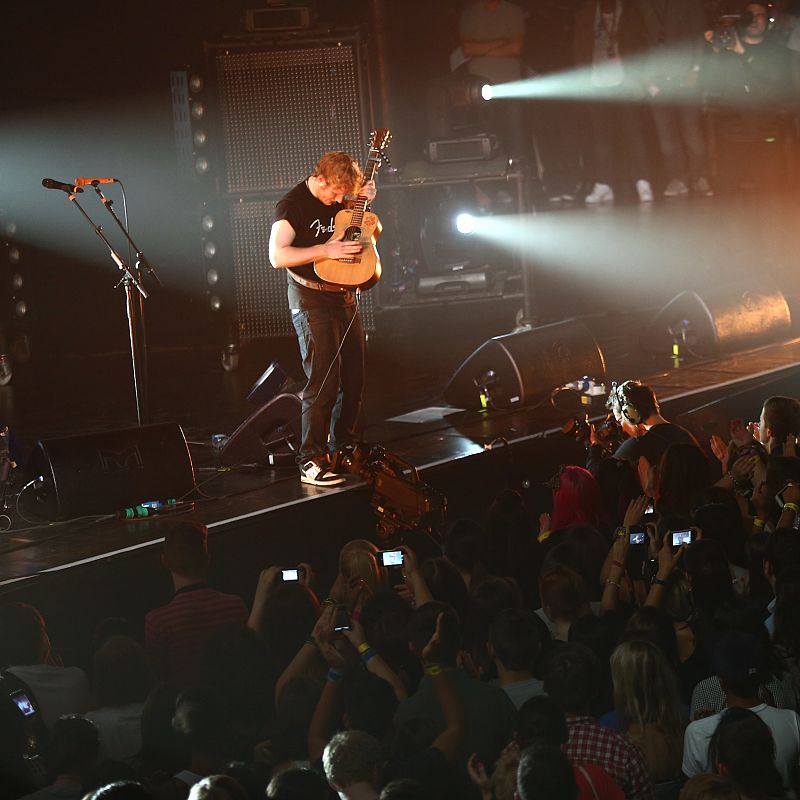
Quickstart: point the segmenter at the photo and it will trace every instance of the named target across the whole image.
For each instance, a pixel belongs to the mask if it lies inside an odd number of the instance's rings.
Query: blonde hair
[[[685,725],[681,713],[682,704],[675,673],[658,647],[649,640],[633,640],[620,643],[611,654],[610,663],[614,692],[614,703],[623,731],[632,725],[656,727],[668,736],[682,737]]]
[[[339,571],[344,581],[349,581],[355,578],[361,578],[372,593],[386,588],[386,577],[385,570],[379,563],[376,556],[379,550],[372,542],[362,539],[357,539],[346,543],[340,551],[339,560]]]
[[[324,154],[317,163],[312,174],[316,177],[325,180],[328,185],[332,187],[341,188],[350,193],[354,192],[362,186],[364,176],[359,166],[350,155],[342,151],[332,151]]]
[[[690,779],[683,787],[679,796],[679,800],[740,800],[740,794],[729,781],[717,774],[698,774]]]

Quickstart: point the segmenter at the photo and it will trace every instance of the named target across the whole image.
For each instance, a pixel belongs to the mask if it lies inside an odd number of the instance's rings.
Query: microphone
[[[57,189],[71,194],[78,193],[82,193],[83,189],[77,186],[70,184],[68,184],[48,178],[44,178],[42,181],[42,186],[47,189]]]
[[[118,179],[111,177],[76,177],[75,182],[75,187],[80,187],[88,185],[103,184],[119,182]]]

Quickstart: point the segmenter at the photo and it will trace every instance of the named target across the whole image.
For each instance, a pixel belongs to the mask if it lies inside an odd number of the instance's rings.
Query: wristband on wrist
[[[627,535],[627,527],[625,526],[620,526],[616,528],[614,533],[615,537]]]
[[[305,643],[307,645],[314,646],[312,647],[317,647],[317,643],[313,635],[308,637]]]
[[[765,520],[757,517],[753,519],[753,526],[757,528],[763,528],[765,525]]]
[[[784,511],[789,510],[797,514],[800,512],[800,506],[797,504],[792,502],[784,503],[783,509]]]
[[[366,652],[371,649],[370,645],[366,642],[362,642],[362,643],[358,645],[357,650],[359,654],[360,655],[362,655]]]
[[[612,565],[621,569],[624,569],[624,564],[621,562],[615,559],[616,560],[612,560]]]
[[[539,543],[543,543],[545,541],[549,538],[551,534],[551,530],[547,530],[542,532],[538,535],[537,539]]]
[[[379,654],[374,650],[374,649],[370,648],[363,652],[360,657],[362,662],[365,666],[374,658]]]
[[[618,581],[611,578],[607,578],[605,582],[605,585],[612,585],[617,587],[618,588],[620,587],[620,583]]]
[[[435,664],[430,664],[425,667],[425,673],[430,676],[436,676],[442,673],[442,666]]]
[[[657,577],[654,577],[651,583],[654,585],[667,586],[667,581],[663,579],[656,576]]]
[[[337,683],[341,681],[344,677],[343,673],[330,666],[327,677],[329,682]]]

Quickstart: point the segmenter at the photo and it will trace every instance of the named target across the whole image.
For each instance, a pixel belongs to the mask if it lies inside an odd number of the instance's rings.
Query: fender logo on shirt
[[[318,238],[322,232],[331,234],[334,233],[335,227],[334,219],[330,219],[329,224],[326,226],[318,219],[312,222],[309,226],[310,230],[316,228],[315,236]]]

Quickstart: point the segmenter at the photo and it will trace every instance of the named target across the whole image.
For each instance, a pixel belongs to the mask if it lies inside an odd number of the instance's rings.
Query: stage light
[[[16,303],[15,308],[15,313],[17,317],[22,318],[26,316],[28,310],[26,302],[23,300],[21,300]]]
[[[196,74],[192,74],[189,78],[188,82],[188,86],[191,92],[194,94],[200,93],[204,88],[204,81],[201,75]]]
[[[456,229],[463,235],[469,235],[473,233],[475,229],[476,223],[475,217],[468,213],[462,213],[457,216],[455,221]]]
[[[212,295],[209,301],[212,311],[216,312],[220,311],[221,307],[222,307],[222,303],[219,297],[215,295]]]
[[[217,270],[212,268],[207,271],[207,282],[211,287],[217,284],[219,280],[219,275]]]
[[[196,129],[193,134],[193,140],[195,147],[199,148],[204,147],[207,143],[208,138],[206,132],[202,129]]]
[[[20,290],[24,283],[22,275],[18,273],[14,273],[11,280],[12,288],[16,291]]]
[[[201,101],[196,101],[191,104],[191,115],[193,119],[198,121],[204,118],[205,114],[205,106]]]
[[[482,85],[481,94],[483,100],[488,101],[492,100],[494,95],[492,86],[488,84]]]
[[[207,233],[213,230],[215,226],[215,221],[213,216],[209,214],[205,214],[201,219],[201,226],[203,231]]]
[[[212,241],[205,242],[203,250],[205,258],[212,259],[216,256],[217,252],[217,248],[216,244]]]
[[[20,250],[16,247],[11,247],[8,252],[8,258],[11,263],[18,263],[21,259],[21,255]]]
[[[206,157],[202,156],[195,159],[195,170],[198,175],[204,175],[208,173],[210,169],[210,162]]]
[[[5,225],[5,231],[6,235],[10,237],[15,235],[17,231],[17,226],[15,222],[11,221]]]

